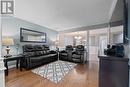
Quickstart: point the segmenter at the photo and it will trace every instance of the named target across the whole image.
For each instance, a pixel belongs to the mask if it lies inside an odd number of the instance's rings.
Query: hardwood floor
[[[89,63],[82,65],[83,64],[78,64],[75,68],[75,69],[71,71],[65,76],[64,80],[57,84],[53,83],[50,81],[46,79],[31,72],[30,70],[28,71],[25,70],[21,72],[21,71],[14,68],[15,69],[11,69],[9,70],[9,74],[10,75],[6,76],[6,87],[98,87],[98,78],[99,66],[98,62],[89,62]]]

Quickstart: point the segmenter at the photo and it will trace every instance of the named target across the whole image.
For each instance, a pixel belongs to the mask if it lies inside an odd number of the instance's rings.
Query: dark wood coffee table
[[[21,65],[23,57],[22,55],[16,55],[14,56],[8,57],[4,57],[4,64],[6,68],[5,73],[7,76],[8,74],[8,62],[11,61],[16,61],[16,67],[18,70],[19,66],[18,67],[20,61],[20,70],[22,70],[22,63]]]

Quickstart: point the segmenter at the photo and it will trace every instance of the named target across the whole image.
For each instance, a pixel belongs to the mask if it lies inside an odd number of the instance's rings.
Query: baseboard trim
[[[8,66],[9,69],[14,68],[17,66],[15,65],[12,65]]]

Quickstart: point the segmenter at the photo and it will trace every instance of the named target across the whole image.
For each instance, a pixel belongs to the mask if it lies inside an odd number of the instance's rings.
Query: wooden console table
[[[99,87],[129,87],[129,70],[128,63],[129,59],[127,58],[122,58],[110,56],[108,56],[102,55],[104,56],[99,56],[100,61],[99,74]]]

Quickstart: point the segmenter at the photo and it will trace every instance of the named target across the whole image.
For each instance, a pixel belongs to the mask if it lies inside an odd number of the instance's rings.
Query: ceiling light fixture
[[[78,40],[82,39],[82,35],[81,37],[80,32],[77,32],[78,35],[74,36],[74,38]]]
[[[75,36],[74,38],[79,40],[82,39],[82,36],[78,35],[79,36]]]

